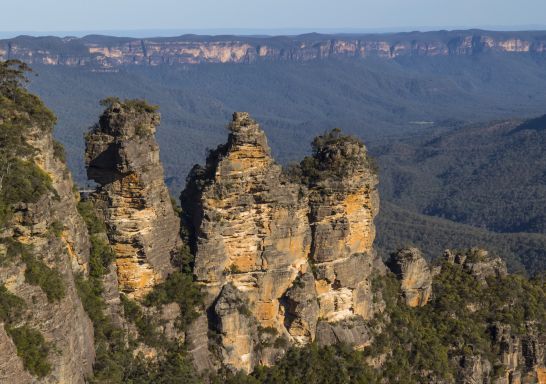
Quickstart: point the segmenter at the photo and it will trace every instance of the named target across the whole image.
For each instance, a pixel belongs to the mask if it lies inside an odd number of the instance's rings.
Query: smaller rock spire
[[[404,294],[406,304],[411,307],[423,306],[427,304],[430,298],[432,291],[432,274],[428,264],[424,258],[420,250],[416,248],[406,248],[392,254],[387,264],[393,273],[398,277],[401,282],[401,288]]]
[[[163,169],[159,157],[159,149],[154,136],[156,127],[159,123],[159,114],[155,108],[139,100],[127,100],[122,102],[118,99],[109,99],[105,101],[107,107],[96,126],[86,136],[86,159],[88,176],[101,185],[91,197],[103,215],[108,228],[108,236],[116,255],[116,261],[120,290],[135,298],[142,297],[156,284],[164,279],[172,269],[170,262],[172,254],[180,244],[179,233],[180,223],[173,209],[168,191],[164,182]]]

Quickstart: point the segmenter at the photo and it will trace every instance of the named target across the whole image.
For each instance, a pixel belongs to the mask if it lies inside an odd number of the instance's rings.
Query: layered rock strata
[[[104,112],[99,122],[86,136],[86,160],[88,176],[99,184],[98,190],[90,196],[102,214],[108,229],[108,237],[116,255],[116,265],[120,290],[132,298],[139,298],[145,295],[154,285],[163,280],[171,270],[170,260],[179,246],[179,235],[180,223],[173,209],[168,191],[164,183],[162,166],[159,157],[159,150],[153,134],[161,118],[154,108],[137,101],[128,101],[124,103],[114,100]]]
[[[212,63],[252,63],[262,61],[282,61],[301,62],[333,58],[360,58],[375,57],[388,60],[403,57],[430,56],[468,56],[486,53],[523,54],[543,54],[546,50],[546,40],[542,32],[500,32],[471,30],[462,31],[343,36],[310,34],[301,36],[264,38],[235,36],[188,36],[154,39],[138,39],[110,38],[106,44],[102,37],[66,38],[48,37],[49,42],[36,49],[36,38],[24,37],[0,41],[0,59],[19,59],[31,64],[56,65],[79,67],[94,67],[101,71],[115,71],[124,66],[149,66]]]
[[[229,350],[242,359],[233,361],[234,366],[249,371],[258,359],[252,352],[254,346],[247,338],[252,336],[240,316],[254,317],[259,327],[272,329],[280,335],[286,333],[284,309],[281,305],[281,299],[296,277],[308,269],[307,257],[310,246],[310,234],[307,217],[307,199],[300,186],[289,182],[273,159],[263,131],[246,113],[235,113],[231,123],[228,143],[211,153],[204,168],[198,166],[193,169],[189,185],[182,197],[183,204],[196,203],[187,205],[186,210],[193,218],[195,257],[194,273],[198,281],[202,283],[207,294],[207,305],[217,302],[212,308],[213,315],[217,318],[217,330],[222,334],[224,351]],[[241,316],[236,315],[237,309],[229,306],[232,296],[238,296],[246,309]]]
[[[365,146],[356,139],[342,135],[337,129],[325,135],[317,137],[313,143],[314,156],[303,161],[303,172],[308,174],[310,221],[312,240],[310,259],[315,270],[316,288],[319,305],[319,317],[328,322],[336,322],[358,316],[369,320],[374,313],[370,279],[377,258],[373,250],[373,243],[375,236],[375,227],[373,221],[379,209],[379,197],[376,187],[378,180],[371,166]]]
[[[273,159],[264,133],[256,122],[246,113],[234,113],[228,142],[210,153],[206,166],[195,166],[190,175],[187,187],[181,197],[185,212],[191,220],[192,244],[195,255],[194,273],[207,295],[206,304],[209,308],[208,326],[218,334],[220,360],[233,368],[250,371],[257,362],[269,364],[278,351],[267,346],[271,340],[275,345],[306,344],[320,337],[318,330],[319,318],[326,324],[341,320],[370,319],[374,310],[369,278],[377,261],[372,249],[374,234],[373,219],[377,210],[376,180],[364,160],[365,150],[361,143],[350,149],[354,162],[344,179],[329,182],[324,180],[308,189],[307,185],[287,176]],[[344,341],[361,343],[368,336],[363,330],[359,336],[352,335]],[[342,150],[340,156],[345,157],[349,154]]]
[[[50,347],[47,359],[52,369],[44,378],[31,377],[26,371],[21,373],[21,362],[14,352],[14,346],[2,331],[0,335],[0,349],[7,353],[0,358],[0,381],[8,383],[84,383],[86,378],[91,375],[95,356],[92,324],[84,310],[76,289],[75,275],[79,273],[85,274],[88,270],[89,240],[84,222],[77,212],[72,179],[66,166],[55,154],[53,137],[51,133],[37,127],[28,129],[25,140],[35,151],[27,160],[33,162],[50,177],[52,189],[35,203],[20,203],[14,210],[14,215],[6,230],[1,233],[1,237],[10,238],[26,246],[27,252],[60,275],[63,294],[56,299],[51,300],[39,285],[28,283],[25,272],[28,267],[23,257],[0,265],[0,282],[13,294],[24,300],[25,308],[21,320],[11,326],[16,328],[24,325],[40,332]]]

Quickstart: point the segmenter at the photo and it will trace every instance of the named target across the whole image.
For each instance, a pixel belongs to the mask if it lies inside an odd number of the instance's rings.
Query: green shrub
[[[199,314],[196,309],[202,306],[203,295],[191,275],[177,271],[168,276],[164,282],[155,286],[152,292],[147,295],[143,302],[147,306],[159,306],[175,302],[180,306],[180,314],[177,323],[179,330],[185,330],[189,324],[199,316]]]
[[[78,211],[84,220],[86,224],[88,231],[90,235],[106,232],[106,227],[103,221],[102,221],[97,217],[92,201],[79,201],[77,207]]]
[[[22,359],[25,369],[34,375],[40,378],[44,377],[51,372],[51,366],[48,360],[48,356],[50,349],[44,338],[40,332],[25,325],[15,328],[7,328],[8,333],[12,339],[16,347],[18,356]]]
[[[55,220],[55,221],[51,223],[49,230],[53,233],[55,237],[60,238],[65,228],[64,229],[64,224],[57,220]]]
[[[108,273],[109,265],[114,261],[115,257],[114,253],[110,245],[104,238],[99,235],[91,235],[90,239],[91,243],[90,258],[89,260],[90,274],[93,277],[100,277]]]
[[[0,243],[5,247],[5,252],[0,258],[0,266],[4,266],[16,260],[17,258],[27,254],[31,251],[29,246],[21,243],[11,238],[3,238],[5,239],[0,239]]]
[[[25,276],[26,283],[39,286],[47,296],[48,301],[52,302],[61,300],[65,296],[66,290],[62,276],[58,271],[47,266],[43,261],[39,260],[32,254],[27,254],[23,259],[26,265]]]
[[[128,298],[124,295],[121,295],[122,302],[124,310],[124,316],[135,325],[138,331],[140,338],[146,345],[158,347],[165,344],[165,340],[157,333],[158,322],[153,318],[144,314],[138,303]]]
[[[0,321],[5,323],[10,324],[20,318],[21,313],[25,306],[24,300],[10,292],[4,285],[0,285]]]
[[[66,152],[64,147],[61,143],[56,140],[53,140],[53,151],[54,157],[64,163],[66,163]]]

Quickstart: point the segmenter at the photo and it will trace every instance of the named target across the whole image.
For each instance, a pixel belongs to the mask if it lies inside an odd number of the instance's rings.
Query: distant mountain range
[[[295,36],[260,37],[248,36],[209,36],[185,35],[178,37],[164,37],[139,39],[92,35],[81,38],[69,37],[36,37],[24,36],[0,41],[0,59],[20,59],[32,64],[61,65],[80,67],[93,67],[105,70],[127,65],[142,65],[218,63],[252,63],[260,61],[290,61],[301,62],[327,58],[354,57],[378,57],[388,59],[411,56],[469,56],[485,52],[546,54],[546,31],[506,32],[475,30],[457,31],[418,32],[379,34],[349,34],[329,35],[313,33]]]

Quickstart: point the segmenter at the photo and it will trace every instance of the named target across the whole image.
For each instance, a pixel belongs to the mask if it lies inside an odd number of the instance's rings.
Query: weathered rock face
[[[93,327],[83,308],[75,286],[75,273],[84,273],[88,270],[89,242],[85,225],[76,208],[76,199],[72,190],[72,179],[65,164],[55,156],[53,137],[50,133],[44,133],[43,129],[32,128],[25,139],[36,151],[28,160],[37,164],[51,179],[54,190],[42,196],[37,203],[19,204],[7,229],[1,235],[26,245],[35,258],[60,274],[64,288],[64,295],[58,300],[49,300],[45,293],[39,286],[29,284],[25,277],[26,265],[24,259],[19,258],[0,267],[0,282],[12,293],[25,301],[25,307],[21,322],[11,326],[25,325],[39,331],[47,342],[53,347],[47,358],[53,370],[45,377],[40,379],[33,377],[29,380],[29,374],[21,371],[21,363],[14,353],[13,345],[2,329],[0,333],[0,347],[6,354],[2,353],[0,368],[0,381],[5,382],[83,383],[91,373],[95,355],[93,341]],[[53,234],[53,227],[58,230]]]
[[[463,252],[454,252],[450,250],[445,250],[444,257],[449,263],[461,265],[466,271],[482,282],[485,282],[487,277],[499,277],[507,275],[507,268],[505,263],[501,258],[489,255],[488,251],[477,248],[472,248]]]
[[[401,250],[393,254],[387,264],[391,270],[401,281],[401,288],[404,294],[406,304],[411,307],[415,307],[422,306],[428,303],[432,292],[432,274],[429,267],[420,250],[416,248],[410,248]]]
[[[484,359],[480,356],[465,356],[461,358],[459,363],[461,368],[458,372],[457,378],[456,382],[461,384],[486,383],[490,382],[490,377],[492,369],[491,363],[486,359]]]
[[[110,38],[108,45],[101,39],[90,36],[81,39],[73,38],[49,38],[52,43],[38,49],[32,38],[24,37],[0,41],[0,59],[20,59],[29,63],[47,65],[84,66],[99,67],[103,71],[117,71],[120,66],[135,65],[144,66],[211,63],[252,63],[262,61],[284,61],[301,62],[331,58],[341,58],[352,57],[357,58],[376,57],[384,59],[394,59],[400,57],[431,56],[467,56],[493,52],[500,53],[540,54],[546,52],[546,40],[541,32],[444,31],[443,32],[386,34],[382,35],[341,36],[311,34],[299,36],[278,38],[263,38],[235,36],[217,37],[200,36],[151,39],[140,39]]]
[[[368,320],[373,314],[373,302],[369,277],[374,269],[375,254],[372,247],[375,236],[375,227],[373,221],[379,207],[379,199],[376,187],[377,178],[371,167],[365,147],[357,140],[341,135],[336,129],[328,134],[317,138],[313,143],[314,155],[303,163],[304,172],[309,173],[309,185],[310,223],[312,230],[312,243],[310,257],[315,268],[316,286],[320,309],[319,316],[329,322],[343,320],[356,315]],[[306,162],[312,164],[308,171],[305,166]]]
[[[4,324],[0,322],[0,356],[3,356],[0,360],[0,382],[7,384],[27,384],[32,382],[32,375],[25,371],[23,364],[20,358],[18,357],[16,348],[11,339],[6,332],[4,328]]]
[[[173,210],[168,191],[164,183],[162,166],[159,159],[159,151],[154,135],[156,127],[159,123],[159,114],[153,109],[136,100],[123,103],[115,101],[104,111],[99,123],[86,135],[86,160],[88,176],[97,182],[100,186],[92,198],[103,215],[108,228],[108,235],[116,255],[116,263],[120,290],[127,293],[129,297],[141,297],[166,276],[171,269],[170,258],[179,245],[179,221]]]
[[[332,333],[329,323],[347,319],[353,323],[355,315],[360,320],[370,318],[375,311],[369,278],[377,261],[372,249],[374,234],[373,219],[377,210],[376,180],[367,166],[364,147],[354,142],[343,148],[330,148],[332,153],[339,150],[339,156],[353,161],[341,180],[324,179],[308,188],[303,184],[288,177],[273,160],[264,133],[247,113],[234,113],[228,142],[210,153],[205,167],[195,166],[181,198],[185,212],[191,220],[192,244],[195,255],[194,273],[207,295],[210,327],[220,335],[221,360],[230,367],[250,371],[257,362],[271,364],[279,349],[265,347],[272,337],[263,337],[265,333],[284,339],[290,344],[307,344],[319,336],[318,319],[322,317],[324,332]],[[353,335],[335,341],[359,342],[368,341],[367,332],[362,331],[358,337]],[[234,305],[236,301],[244,304],[245,311]],[[347,327],[338,324],[338,336]],[[195,343],[195,351],[200,351]]]
[[[298,344],[306,344],[315,337],[320,308],[318,304],[315,284],[315,280],[313,275],[310,271],[298,276],[294,281],[293,284],[286,292],[281,302],[284,307],[285,319],[285,326],[289,333]]]
[[[231,132],[227,144],[212,152],[207,161],[207,167],[194,167],[189,185],[181,198],[186,211],[193,217],[195,260],[194,273],[198,281],[202,282],[208,295],[208,306],[214,301],[220,293],[237,291],[248,307],[249,313],[264,328],[272,328],[279,334],[286,333],[284,308],[280,305],[282,297],[299,273],[305,273],[308,267],[307,258],[310,245],[310,233],[307,218],[307,200],[301,186],[290,182],[283,176],[281,167],[272,159],[265,135],[256,123],[245,113],[235,113],[230,128]],[[232,311],[223,310],[217,314],[227,344],[223,344],[225,348],[241,338],[229,334],[237,330],[228,324]],[[248,357],[243,365],[234,367],[247,369],[255,358]],[[245,341],[237,348],[248,349]],[[243,364],[241,360],[232,359],[234,364]],[[226,283],[233,287],[227,291]],[[215,308],[225,308],[217,303]]]

